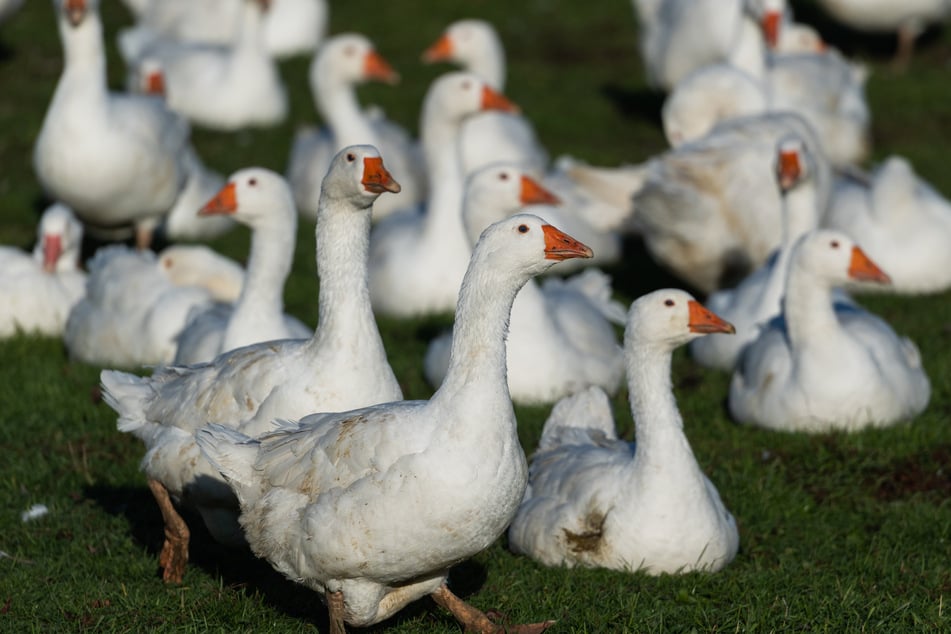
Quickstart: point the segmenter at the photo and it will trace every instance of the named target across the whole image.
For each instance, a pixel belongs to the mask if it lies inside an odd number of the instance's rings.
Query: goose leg
[[[329,614],[329,618],[330,634],[346,634],[344,619],[344,597],[341,591],[335,592],[326,592],[326,598]]]
[[[902,71],[906,70],[910,63],[913,53],[915,41],[919,31],[914,27],[908,24],[904,24],[899,27],[897,34],[898,42],[896,54],[894,59],[892,65],[895,70]]]
[[[163,580],[167,583],[181,583],[185,570],[188,558],[188,548],[190,533],[187,525],[175,509],[167,490],[161,482],[150,478],[148,482],[149,486],[162,514],[165,525],[165,539],[158,563],[163,570]]]
[[[483,612],[465,602],[449,590],[445,583],[430,595],[436,603],[449,611],[463,626],[465,631],[481,634],[540,634],[556,622],[551,620],[539,623],[504,626],[494,622]]]

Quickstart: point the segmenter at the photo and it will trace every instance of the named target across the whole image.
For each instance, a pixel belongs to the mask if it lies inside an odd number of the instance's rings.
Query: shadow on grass
[[[191,532],[188,567],[197,567],[210,576],[221,580],[223,587],[250,597],[259,597],[264,604],[291,617],[310,623],[320,631],[328,631],[328,616],[321,598],[313,591],[282,576],[267,562],[254,556],[249,550],[232,549],[215,542],[197,514],[184,510],[182,515]],[[133,538],[156,560],[155,576],[160,577],[157,561],[164,541],[163,520],[153,497],[144,482],[141,487],[89,486],[82,493],[110,515],[123,517],[128,521]],[[406,621],[422,617],[434,622],[452,623],[455,619],[428,598],[411,604],[383,623],[360,630],[366,632],[377,632]],[[455,566],[450,573],[450,583],[454,592],[464,599],[477,592],[485,583],[487,576],[485,568],[476,562],[468,561]]]

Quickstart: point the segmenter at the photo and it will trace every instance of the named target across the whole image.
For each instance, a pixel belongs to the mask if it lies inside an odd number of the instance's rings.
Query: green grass
[[[951,630],[951,425],[951,294],[920,298],[865,297],[862,301],[920,344],[935,391],[929,409],[909,425],[848,435],[784,435],[731,424],[723,407],[728,377],[694,367],[681,350],[674,365],[678,397],[695,453],[739,521],[742,547],[734,562],[720,573],[659,577],[592,570],[546,569],[506,551],[504,540],[452,572],[454,588],[478,607],[499,609],[514,622],[558,618],[554,632],[869,631]],[[60,341],[19,336],[0,345],[0,631],[206,632],[326,630],[326,613],[316,595],[279,577],[267,564],[221,548],[197,527],[183,586],[165,587],[157,575],[156,554],[162,539],[161,519],[137,466],[143,447],[115,430],[114,412],[94,399],[99,369],[69,362]],[[498,24],[511,61],[507,92],[529,114],[553,156],[566,152],[603,166],[642,160],[665,148],[658,124],[659,97],[647,90],[639,62],[630,3],[625,0],[482,2],[404,0],[390,3],[334,2],[331,32],[364,31],[403,74],[401,87],[368,86],[360,90],[363,101],[380,103],[392,117],[415,131],[420,102],[429,82],[448,67],[423,67],[418,56],[450,20],[478,14]],[[62,63],[49,1],[32,0],[0,33],[0,243],[29,246],[44,199],[31,170],[30,151]],[[889,71],[890,40],[863,38],[823,22],[822,31],[873,68],[868,90],[874,114],[875,160],[897,152],[909,157],[921,175],[951,196],[946,157],[951,133],[950,31],[928,36],[908,73]],[[279,128],[230,134],[196,131],[195,142],[206,163],[224,172],[255,164],[283,170],[295,126],[316,120],[306,86],[307,60],[298,59],[283,67],[292,95],[291,119]],[[429,396],[420,365],[427,338],[449,322],[445,317],[411,322],[381,321],[389,356],[409,398]],[[285,291],[289,310],[313,324],[316,318],[312,231],[301,228],[295,270]],[[628,263],[611,270],[621,300],[672,282],[632,245]],[[371,632],[459,632],[453,619],[426,599]],[[526,449],[532,450],[548,408],[518,408],[521,436]],[[246,256],[248,232],[239,230],[213,245],[236,258]],[[116,0],[104,1],[109,36],[129,19]],[[21,524],[20,513],[36,502],[50,506],[50,515]],[[624,392],[613,401],[623,432],[632,433]],[[122,70],[111,48],[110,77],[120,86]],[[802,13],[822,19],[808,3]]]

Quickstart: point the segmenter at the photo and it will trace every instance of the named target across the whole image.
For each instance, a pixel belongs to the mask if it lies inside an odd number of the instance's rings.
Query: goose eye
[[[666,306],[671,307],[675,305],[675,301],[671,299],[668,299],[664,302]]]
[[[522,224],[518,226],[518,231],[523,234],[528,232],[529,228],[526,224]]]
[[[461,85],[462,89],[465,90],[469,90],[471,87],[471,81],[467,80],[465,80]]]
[[[257,185],[257,179],[255,178],[250,178],[248,181],[248,185],[253,187]]]
[[[834,240],[830,242],[830,247],[834,249],[838,249],[840,245],[838,241],[836,240]]]
[[[354,46],[348,46],[344,48],[344,54],[348,56],[352,56],[354,55],[356,51]]]
[[[348,153],[346,157],[347,161],[350,162],[354,162],[356,159],[355,155],[352,153]]]
[[[504,181],[508,180],[509,177],[507,173],[504,172],[499,174],[499,180]]]

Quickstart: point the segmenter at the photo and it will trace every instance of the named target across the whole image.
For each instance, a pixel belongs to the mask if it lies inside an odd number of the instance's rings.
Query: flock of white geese
[[[566,157],[553,163],[524,113],[504,95],[505,53],[496,31],[481,19],[454,22],[423,55],[461,67],[434,80],[421,106],[419,139],[357,99],[356,86],[367,81],[396,82],[399,76],[369,39],[355,32],[326,36],[327,6],[323,0],[125,0],[138,21],[117,36],[129,72],[126,92],[109,91],[99,0],[54,0],[64,66],[33,150],[34,174],[53,203],[41,217],[34,251],[0,249],[0,335],[28,331],[63,337],[72,359],[107,367],[157,366],[146,377],[108,368],[101,373],[104,400],[118,413],[118,430],[140,437],[146,448],[142,466],[165,521],[166,537],[159,563],[166,581],[180,582],[187,564],[189,531],[177,508],[197,510],[215,540],[252,550],[284,575],[319,592],[329,607],[332,631],[377,623],[427,594],[471,631],[502,631],[486,614],[456,597],[446,585],[449,568],[486,548],[507,530],[510,547],[547,565],[600,566],[657,574],[720,569],[734,559],[740,542],[736,522],[692,455],[671,386],[671,354],[685,344],[697,363],[731,372],[728,411],[740,423],[791,431],[855,430],[910,420],[927,406],[931,392],[918,347],[847,295],[852,288],[928,294],[951,288],[951,205],[897,155],[865,173],[871,115],[863,93],[867,72],[795,20],[785,0],[633,0],[648,77],[667,96],[661,116],[671,149],[638,165],[590,166]],[[323,126],[299,131],[283,174],[252,166],[224,178],[204,164],[190,141],[191,125],[227,130],[276,124],[288,115],[278,58],[313,53],[309,81]],[[453,329],[431,342],[423,364],[435,391],[429,400],[404,401],[377,328],[376,314],[404,318],[455,312]],[[857,28],[898,32],[901,63],[921,29],[951,13],[943,0],[823,0],[829,12]],[[624,306],[614,298],[610,278],[591,264],[618,262],[625,233],[640,235],[653,258],[707,296],[707,308],[683,290],[661,288]],[[283,287],[292,265],[299,220],[315,224],[320,316],[315,331],[283,311]],[[195,243],[148,250],[154,239],[197,241],[221,235],[239,222],[253,235],[245,268]],[[529,462],[519,443],[513,402],[555,405]],[[608,399],[626,383],[635,424],[635,443],[619,439]],[[134,240],[136,247],[108,245],[80,263],[83,231],[102,240]],[[19,2],[0,1],[0,20],[14,19]],[[552,624],[544,620],[505,631],[541,632]]]

